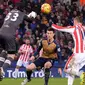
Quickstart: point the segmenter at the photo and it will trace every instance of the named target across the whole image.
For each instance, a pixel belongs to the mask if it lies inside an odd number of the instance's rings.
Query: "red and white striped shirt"
[[[67,32],[71,33],[71,34],[73,37],[75,46],[74,47],[74,53],[84,53],[84,27],[80,24],[79,24],[75,26],[70,26],[66,27],[58,26],[54,24],[52,24],[52,28],[53,28],[60,31]]]
[[[27,62],[29,59],[31,53],[33,53],[33,51],[32,46],[24,44],[19,48],[19,51],[24,51],[24,53],[20,55],[19,59],[25,62]]]

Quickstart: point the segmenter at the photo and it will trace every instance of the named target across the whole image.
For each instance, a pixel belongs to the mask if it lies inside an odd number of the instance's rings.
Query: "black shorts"
[[[54,60],[55,59],[46,58],[40,57],[33,62],[36,66],[37,68],[41,67],[40,68],[44,67],[44,64],[49,61],[49,63],[50,61],[53,66]]]
[[[0,33],[0,47],[7,51],[9,52],[7,53],[11,52],[9,53],[15,53],[16,51],[16,44],[15,37],[13,36],[1,35]]]

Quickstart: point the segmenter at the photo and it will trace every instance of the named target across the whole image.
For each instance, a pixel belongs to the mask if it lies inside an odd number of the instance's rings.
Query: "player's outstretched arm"
[[[52,27],[53,29],[65,32],[73,33],[75,28],[75,26],[69,26],[65,27],[59,26],[55,24],[52,24]]]

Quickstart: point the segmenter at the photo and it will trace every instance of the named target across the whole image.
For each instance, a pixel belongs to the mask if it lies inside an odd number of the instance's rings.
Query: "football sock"
[[[45,85],[48,85],[48,82],[50,73],[50,69],[48,68],[46,68],[45,71]]]
[[[73,82],[75,77],[72,75],[68,75],[68,85],[73,85]]]
[[[31,76],[32,72],[30,69],[30,71],[26,71],[28,81],[29,80],[31,80]]]

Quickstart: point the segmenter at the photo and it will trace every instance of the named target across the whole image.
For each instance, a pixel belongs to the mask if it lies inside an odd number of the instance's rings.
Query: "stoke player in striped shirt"
[[[57,30],[65,32],[69,32],[73,37],[75,46],[74,45],[74,50],[72,56],[70,57],[69,58],[65,66],[64,71],[69,74],[70,74],[68,77],[68,85],[72,85],[74,80],[74,76],[75,78],[74,74],[75,75],[79,76],[81,79],[80,85],[83,85],[85,81],[85,73],[80,71],[79,71],[85,64],[85,59],[84,44],[84,27],[82,25],[82,21],[80,17],[78,16],[74,18],[74,26],[70,26],[66,27],[58,26],[54,24],[52,24],[52,28],[56,29]]]
[[[20,67],[22,66],[26,67],[29,63],[30,65],[30,63],[29,59],[33,52],[33,49],[31,45],[30,44],[30,40],[27,36],[25,39],[24,37],[25,44],[21,45],[21,46],[18,51],[19,55],[20,55],[16,65],[15,73],[15,77],[13,78],[17,78],[18,76],[18,72]],[[28,73],[28,72],[29,71],[25,72]],[[29,80],[30,80],[30,79],[29,78]]]

